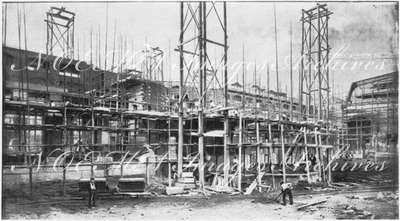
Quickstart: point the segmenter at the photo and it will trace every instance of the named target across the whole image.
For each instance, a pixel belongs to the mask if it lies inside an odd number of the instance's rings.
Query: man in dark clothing
[[[89,208],[95,207],[96,205],[97,190],[96,187],[94,178],[91,178],[90,182],[88,186],[89,195],[89,199],[88,204],[89,202]]]
[[[292,185],[293,184],[289,183],[280,182],[280,186],[282,193],[283,197],[283,201],[282,205],[286,206],[286,195],[290,196],[289,197],[290,205],[293,205],[293,198],[291,190],[292,189]]]
[[[314,154],[312,153],[309,154],[309,159],[311,162],[311,166],[315,166],[316,164],[317,159],[316,158]]]

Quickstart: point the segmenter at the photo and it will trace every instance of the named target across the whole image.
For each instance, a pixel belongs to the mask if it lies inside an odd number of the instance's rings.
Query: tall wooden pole
[[[244,51],[245,47],[243,43],[242,54],[242,85],[243,83],[242,88],[242,93],[243,93],[242,98],[242,102],[243,116],[245,112],[245,98],[246,100],[245,91],[245,68]]]
[[[98,66],[101,70],[101,47],[100,49],[101,45],[101,35],[100,30],[100,26],[99,24],[98,31],[98,49],[99,55],[98,53],[99,59],[98,57],[99,61]]]
[[[178,142],[178,177],[181,177],[182,172],[183,156],[183,93],[184,74],[183,72],[184,66],[183,68],[184,63],[183,56],[183,51],[184,19],[184,6],[182,1],[180,4],[180,26],[181,32],[179,42],[180,40],[180,47],[179,45],[180,55],[180,76],[179,97],[179,115]]]
[[[242,117],[243,113],[239,113],[239,142],[238,146],[239,150],[238,163],[238,185],[239,191],[241,191],[241,187],[242,173],[242,150],[243,140],[242,142],[243,134],[243,124],[242,126],[243,121]]]
[[[269,140],[269,145],[270,143],[269,149],[269,153],[270,167],[272,175],[272,187],[275,188],[275,178],[274,174],[272,158],[273,156],[273,143],[272,132],[272,128],[270,123],[268,123]]]
[[[169,139],[168,146],[168,185],[170,188],[172,184],[171,175],[171,145],[176,145],[175,143],[173,144],[171,142],[171,117],[168,117],[168,135]]]
[[[301,65],[299,71],[299,96],[300,114],[299,118],[302,118],[298,121],[302,121],[304,117],[304,111],[305,111],[303,107],[303,88],[304,74],[303,76],[304,68],[304,49],[304,45],[302,42],[301,54]],[[302,41],[303,43],[305,40],[305,35],[304,26],[304,22],[302,22]],[[304,20],[304,8],[302,11],[302,21]]]
[[[203,62],[201,67],[203,68],[203,81],[204,93],[200,96],[203,96],[203,103],[206,108],[207,104],[207,94],[205,90],[206,90],[207,86],[207,55],[207,42],[206,40],[202,40],[202,46],[203,46],[201,50],[203,51]],[[206,3],[204,0],[202,8],[202,13],[201,13],[203,18],[202,21],[203,26],[202,31],[202,39],[207,39],[207,18]]]
[[[260,160],[260,132],[259,123],[260,122],[256,121],[256,130],[257,150],[257,173],[258,181],[257,179],[258,184],[261,184],[262,179],[261,175]],[[259,188],[260,193],[262,189],[260,185]]]
[[[279,82],[278,65],[278,55],[277,38],[277,31],[276,16],[275,1],[274,4],[274,22],[275,26],[274,24],[275,42],[275,59],[276,65],[275,63],[276,67],[275,65],[276,74],[277,88],[277,92],[279,93],[280,91],[279,86]]]
[[[326,57],[326,67],[322,67],[322,68],[326,68],[326,72],[327,92],[327,115],[326,117],[327,121],[326,128],[329,133],[330,121],[329,123],[331,115],[330,114],[330,105],[331,101],[329,95],[330,95],[330,91],[329,74],[329,54],[330,50],[329,41],[329,36],[328,25],[329,17],[330,16],[326,17],[326,45],[325,47],[327,48]],[[396,62],[395,64],[397,64]],[[396,33],[397,35],[397,32]]]
[[[228,112],[226,109],[224,112],[224,166],[224,186],[228,185],[229,171],[229,151],[228,147],[229,137],[229,119]],[[226,2],[223,2],[224,20],[224,56],[224,92],[225,102],[224,106],[228,108],[228,77],[227,58],[227,49],[228,51],[227,44],[227,17]]]
[[[281,129],[281,138],[282,154],[282,164],[283,178],[283,182],[286,182],[286,159],[285,148],[284,131],[284,125],[280,125]]]
[[[310,116],[310,110],[312,99],[313,99],[311,95],[316,93],[311,93],[312,89],[311,87],[312,79],[312,53],[311,55],[312,50],[312,46],[311,42],[312,36],[311,34],[312,30],[312,26],[311,22],[309,22],[308,31],[308,43],[309,41],[308,48],[308,54],[307,52],[308,60],[308,78],[307,97],[306,104],[307,112],[307,118],[311,117]],[[316,116],[314,113],[312,117]],[[314,106],[315,108],[315,105]],[[315,111],[314,112],[315,114]]]
[[[115,50],[116,36],[116,30],[117,20],[115,20],[114,30],[114,34],[113,47],[112,61],[111,68],[111,72],[114,72],[115,54]]]
[[[32,200],[33,198],[33,172],[31,154],[31,148],[30,143],[31,145],[31,140],[25,136],[25,141],[27,146],[28,152],[29,177],[30,197]],[[27,108],[28,126],[30,123],[30,112],[29,91],[29,80],[28,71],[29,70],[25,69],[26,79],[26,96]],[[24,18],[23,16],[24,22],[24,30],[25,60],[25,64],[26,68],[28,66],[27,61],[28,63],[27,46],[27,41],[26,24],[26,20],[25,3],[23,6],[23,10]],[[65,159],[63,162],[63,172],[64,176],[63,183],[63,194],[65,194]],[[30,136],[32,130],[28,130],[28,136]]]
[[[106,72],[107,68],[107,54],[108,32],[108,2],[106,5],[106,28],[105,33],[106,31],[105,36],[105,49],[104,60],[105,58],[104,63],[104,69]],[[106,86],[104,82],[104,87]]]
[[[323,120],[323,113],[324,109],[322,104],[322,82],[321,63],[322,62],[321,57],[322,53],[321,48],[321,34],[318,34],[317,40],[318,46],[318,62],[317,66],[318,70],[318,83],[319,81],[318,88],[318,104],[319,108],[318,115],[318,119],[319,121]],[[320,6],[318,4],[317,6],[317,16],[318,26],[318,30],[320,30],[321,24]],[[315,111],[313,114],[315,115]],[[329,88],[326,89],[329,90]]]
[[[94,113],[94,104],[93,93],[94,87],[93,89],[93,84],[92,82],[90,87],[91,89],[90,97],[91,107],[91,142],[90,146],[91,152],[91,177],[94,177],[94,169],[93,165],[94,153],[93,154],[94,149],[95,133],[94,129],[95,125],[94,120],[95,120]],[[92,38],[92,30],[91,28],[90,37],[90,53],[91,51],[90,58],[90,63],[93,67],[93,63]],[[90,79],[94,78],[93,77],[92,67],[91,69],[90,67]]]
[[[322,163],[323,165],[323,161],[321,159],[320,150],[319,141],[317,133],[317,128],[314,128],[314,132],[315,146],[316,146],[315,149],[314,157],[317,157],[318,159],[319,164],[318,167],[318,176],[322,178],[322,180],[324,179],[322,175],[321,166]]]
[[[204,92],[205,85],[203,85],[203,78],[206,74],[202,68],[205,66],[203,57],[205,52],[203,49],[203,39],[202,41],[203,35],[203,17],[202,2],[200,2],[199,5],[199,18],[200,24],[199,31],[199,35],[198,39],[200,51],[199,52],[200,74],[200,81],[199,79],[200,87],[200,108],[198,113],[199,115],[198,124],[199,144],[198,144],[200,160],[199,158],[199,176],[200,188],[203,189],[204,187],[204,139],[203,130],[204,132],[203,125],[204,122],[203,113],[205,105],[204,102],[204,98],[205,90]]]
[[[305,149],[306,167],[307,177],[307,181],[310,182],[310,170],[309,166],[308,153],[307,136],[307,129],[304,129],[304,139]]]
[[[290,117],[293,122],[293,74],[292,61],[293,57],[292,52],[292,23],[290,23]]]
[[[281,113],[281,105],[280,92],[279,81],[278,64],[278,58],[277,35],[277,31],[276,16],[275,1],[274,3],[274,19],[275,27],[274,25],[275,41],[275,63],[276,61],[275,67],[276,75],[277,85],[278,103],[278,109],[279,107],[278,114],[278,121],[280,125]]]
[[[268,99],[267,104],[268,102],[267,106],[268,104],[267,109],[267,119],[270,120],[270,105],[271,107],[270,103],[271,105],[270,94],[270,79],[269,64],[267,64],[267,95]],[[271,143],[272,143],[271,139],[270,142]]]

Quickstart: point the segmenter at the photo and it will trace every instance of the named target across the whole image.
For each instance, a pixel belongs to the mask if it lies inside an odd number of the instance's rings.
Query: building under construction
[[[346,101],[343,105],[342,118],[343,122],[346,126],[345,134],[342,136],[346,143],[350,144],[350,150],[356,154],[360,154],[363,159],[367,158],[369,153],[371,153],[371,158],[376,158],[380,154],[396,157],[397,152],[398,134],[398,72],[393,72],[366,79],[352,83],[351,87],[347,96]]]
[[[219,192],[244,192],[249,195],[255,189],[263,191],[278,187],[279,182],[331,182],[331,162],[345,146],[356,158],[359,153],[365,160],[369,152],[376,158],[379,154],[397,155],[398,114],[398,72],[390,73],[353,83],[346,100],[339,100],[330,93],[329,78],[329,56],[328,21],[332,14],[326,5],[319,4],[314,8],[302,11],[302,53],[301,69],[298,75],[300,98],[279,91],[273,91],[268,83],[267,87],[255,83],[247,89],[245,82],[230,83],[227,67],[228,49],[226,3],[192,2],[188,3],[180,2],[180,35],[179,44],[175,50],[180,56],[180,82],[167,82],[163,77],[163,66],[157,66],[158,56],[163,52],[157,48],[147,51],[146,61],[140,70],[103,70],[88,62],[76,60],[71,53],[62,59],[53,55],[52,48],[60,41],[65,40],[65,52],[73,48],[74,13],[61,8],[51,8],[47,15],[48,38],[46,55],[24,49],[3,46],[3,185],[8,186],[21,182],[29,183],[33,194],[33,183],[51,179],[61,179],[60,189],[65,192],[66,180],[75,180],[78,186],[84,184],[94,176],[104,192],[108,192],[117,186],[120,194],[146,194],[145,189],[154,182],[167,181],[167,192],[182,189],[207,189]],[[220,39],[210,39],[207,25],[211,13],[216,13],[220,23]],[[65,21],[64,27],[69,38],[56,36],[55,28],[61,26],[53,18]],[[220,47],[220,53],[208,54],[206,49],[211,45]],[[192,58],[198,65],[184,66]],[[209,61],[214,59],[221,61],[221,67]]]

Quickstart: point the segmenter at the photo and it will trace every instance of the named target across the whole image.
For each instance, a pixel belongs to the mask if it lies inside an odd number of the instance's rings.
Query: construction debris
[[[339,189],[335,188],[316,188],[314,189],[311,190],[318,192],[323,191],[336,191]]]
[[[171,195],[180,194],[186,193],[188,191],[185,191],[183,187],[179,187],[175,186],[176,187],[166,187],[166,191],[167,195]]]
[[[351,199],[359,199],[359,197],[351,196],[346,196],[346,198]]]
[[[235,189],[229,187],[217,186],[205,186],[204,188],[208,190],[213,191],[219,193],[231,193],[235,192]]]
[[[265,173],[266,172],[261,172],[254,180],[248,188],[244,194],[244,195],[248,195],[252,193],[252,192],[257,186],[258,181],[259,177],[263,177]]]
[[[384,199],[385,197],[385,195],[381,192],[379,192],[376,197],[378,199]]]
[[[361,210],[352,205],[348,205],[346,204],[341,206],[340,214],[338,218],[339,219],[374,219],[375,217],[375,215],[370,212],[365,210]]]
[[[327,202],[327,200],[321,200],[323,201],[312,202],[314,203],[309,203],[309,204],[297,207],[297,210],[302,210],[300,209],[306,208],[310,206],[321,204]]]
[[[382,199],[389,200],[397,200],[399,199],[398,192],[397,194],[392,192],[379,192],[376,197],[377,200],[384,200]]]

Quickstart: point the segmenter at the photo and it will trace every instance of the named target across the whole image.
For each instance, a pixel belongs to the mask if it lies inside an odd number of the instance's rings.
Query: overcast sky
[[[397,3],[368,3],[364,2],[352,3],[328,3],[328,7],[334,14],[330,16],[329,25],[329,41],[332,49],[330,55],[333,63],[338,62],[337,66],[331,70],[335,83],[335,91],[348,91],[350,84],[354,81],[390,72],[396,70],[394,55],[398,55],[398,8]],[[165,51],[169,49],[167,45],[171,41],[171,49],[175,48],[179,41],[180,27],[180,4],[176,2],[151,2],[115,3],[109,2],[108,7],[108,50],[112,50],[114,31],[114,24],[117,20],[117,38],[126,39],[127,48],[130,52],[144,49],[145,40],[152,46],[159,47]],[[274,4],[270,2],[245,3],[241,2],[227,2],[228,42],[229,48],[228,53],[229,63],[242,62],[242,47],[245,46],[245,62],[267,63],[275,65],[274,23]],[[87,52],[90,44],[90,29],[95,39],[100,28],[102,49],[104,54],[107,3],[25,3],[27,24],[28,50],[46,52],[46,13],[51,6],[64,7],[68,10],[76,13],[75,28],[75,49],[79,43],[80,58],[84,53],[84,45]],[[289,56],[290,28],[291,22],[293,30],[293,50],[294,62],[298,61],[301,50],[301,9],[308,9],[315,6],[315,3],[285,2],[276,2],[276,9],[278,43],[279,77],[284,92],[289,83],[289,70],[285,64],[285,58]],[[6,45],[18,48],[17,3],[7,3]],[[211,17],[208,25],[210,36],[221,32],[218,20]],[[261,77],[261,86],[266,88],[266,68],[259,67],[258,73]],[[170,65],[179,67],[179,54],[172,51]],[[275,70],[272,66],[270,82],[272,90],[276,88]],[[170,76],[173,80],[178,79],[178,69],[171,69]],[[298,69],[293,71],[296,83],[298,80]],[[218,53],[215,48],[209,47],[209,53]],[[245,77],[248,84],[253,81],[253,77]],[[253,67],[246,72],[252,75],[254,71]],[[3,25],[4,21],[5,4],[3,2]],[[294,84],[296,96],[298,83]],[[224,38],[214,39],[222,43]],[[221,10],[222,3],[217,3]],[[188,39],[194,34],[187,34]],[[237,78],[241,83],[241,75]]]

